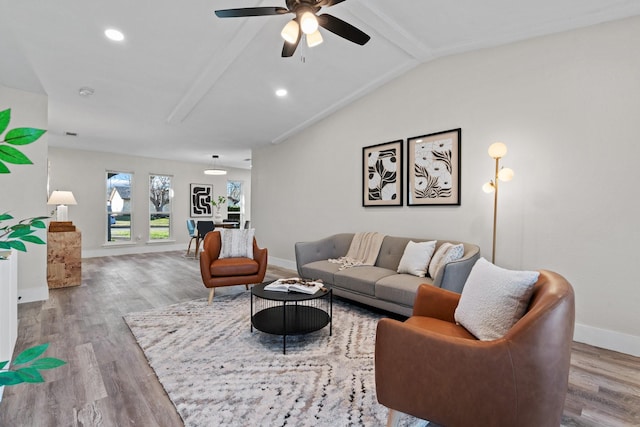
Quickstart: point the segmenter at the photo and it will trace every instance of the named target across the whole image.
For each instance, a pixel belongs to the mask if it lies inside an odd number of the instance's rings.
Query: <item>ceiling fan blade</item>
[[[322,14],[317,17],[319,25],[331,32],[352,42],[360,45],[364,45],[370,40],[370,36],[360,30],[352,25],[340,19],[328,14]]]
[[[221,18],[238,17],[263,16],[272,15],[278,15],[285,14],[290,12],[288,9],[280,7],[254,7],[250,8],[242,8],[234,9],[216,10],[215,15]]]
[[[317,0],[316,5],[316,6],[321,7],[330,7],[343,2],[344,0]]]
[[[301,39],[302,32],[300,31],[299,30],[297,41],[296,39],[295,43],[290,43],[285,41],[284,44],[282,51],[282,57],[292,57]]]

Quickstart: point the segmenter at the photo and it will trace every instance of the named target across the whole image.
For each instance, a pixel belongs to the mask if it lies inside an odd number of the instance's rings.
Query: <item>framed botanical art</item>
[[[208,184],[192,184],[190,186],[190,217],[194,218],[213,217],[213,207],[211,203],[213,195],[213,186]]]
[[[408,139],[407,178],[407,194],[409,206],[448,205],[460,205],[460,162],[461,128],[414,137]]]
[[[403,202],[402,197],[402,190],[403,140],[395,141],[371,146],[363,147],[363,198],[362,203],[364,207],[377,206],[402,206]]]

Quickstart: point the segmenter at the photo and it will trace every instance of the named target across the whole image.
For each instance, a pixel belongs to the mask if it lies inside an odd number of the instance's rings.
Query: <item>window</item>
[[[106,198],[107,214],[106,218],[107,236],[107,242],[130,242],[132,237],[132,226],[131,222],[132,206],[132,184],[133,174],[128,172],[106,171]]]
[[[171,185],[172,177],[164,175],[155,175],[151,174],[149,180],[149,195],[150,200],[149,207],[149,240],[166,240],[171,238],[171,214],[172,206],[171,202],[172,190]]]
[[[234,221],[241,222],[243,212],[244,196],[242,192],[242,181],[227,181],[227,196],[228,204],[227,208],[228,214],[228,219]],[[239,226],[242,227],[242,224]]]

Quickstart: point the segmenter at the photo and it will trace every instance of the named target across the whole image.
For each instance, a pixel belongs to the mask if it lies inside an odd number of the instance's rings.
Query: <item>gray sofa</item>
[[[407,316],[411,316],[418,285],[425,283],[460,293],[473,266],[480,256],[479,246],[462,242],[448,241],[455,244],[461,243],[465,246],[463,258],[447,264],[439,270],[435,278],[427,277],[422,278],[408,274],[398,274],[397,269],[408,241],[421,242],[436,239],[416,239],[400,237],[385,236],[374,266],[360,266],[339,270],[340,264],[331,263],[327,260],[346,256],[355,233],[341,233],[316,241],[295,243],[295,252],[298,274],[303,278],[319,279],[332,286],[335,295],[356,301],[385,310]],[[438,240],[436,250],[444,241]]]

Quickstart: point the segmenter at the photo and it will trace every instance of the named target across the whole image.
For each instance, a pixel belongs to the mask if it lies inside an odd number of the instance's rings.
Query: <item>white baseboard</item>
[[[288,269],[295,271],[297,271],[297,267],[295,261],[292,261],[274,257],[270,256],[269,255],[268,262],[269,264]]]
[[[152,243],[154,244],[138,245],[106,246],[100,249],[84,250],[82,252],[82,258],[88,258],[108,256],[113,256],[133,254],[152,253],[172,251],[182,250],[186,252],[186,244],[168,244]]]
[[[599,328],[576,323],[574,333],[574,340],[578,342],[627,354],[640,358],[640,337],[624,333]]]

